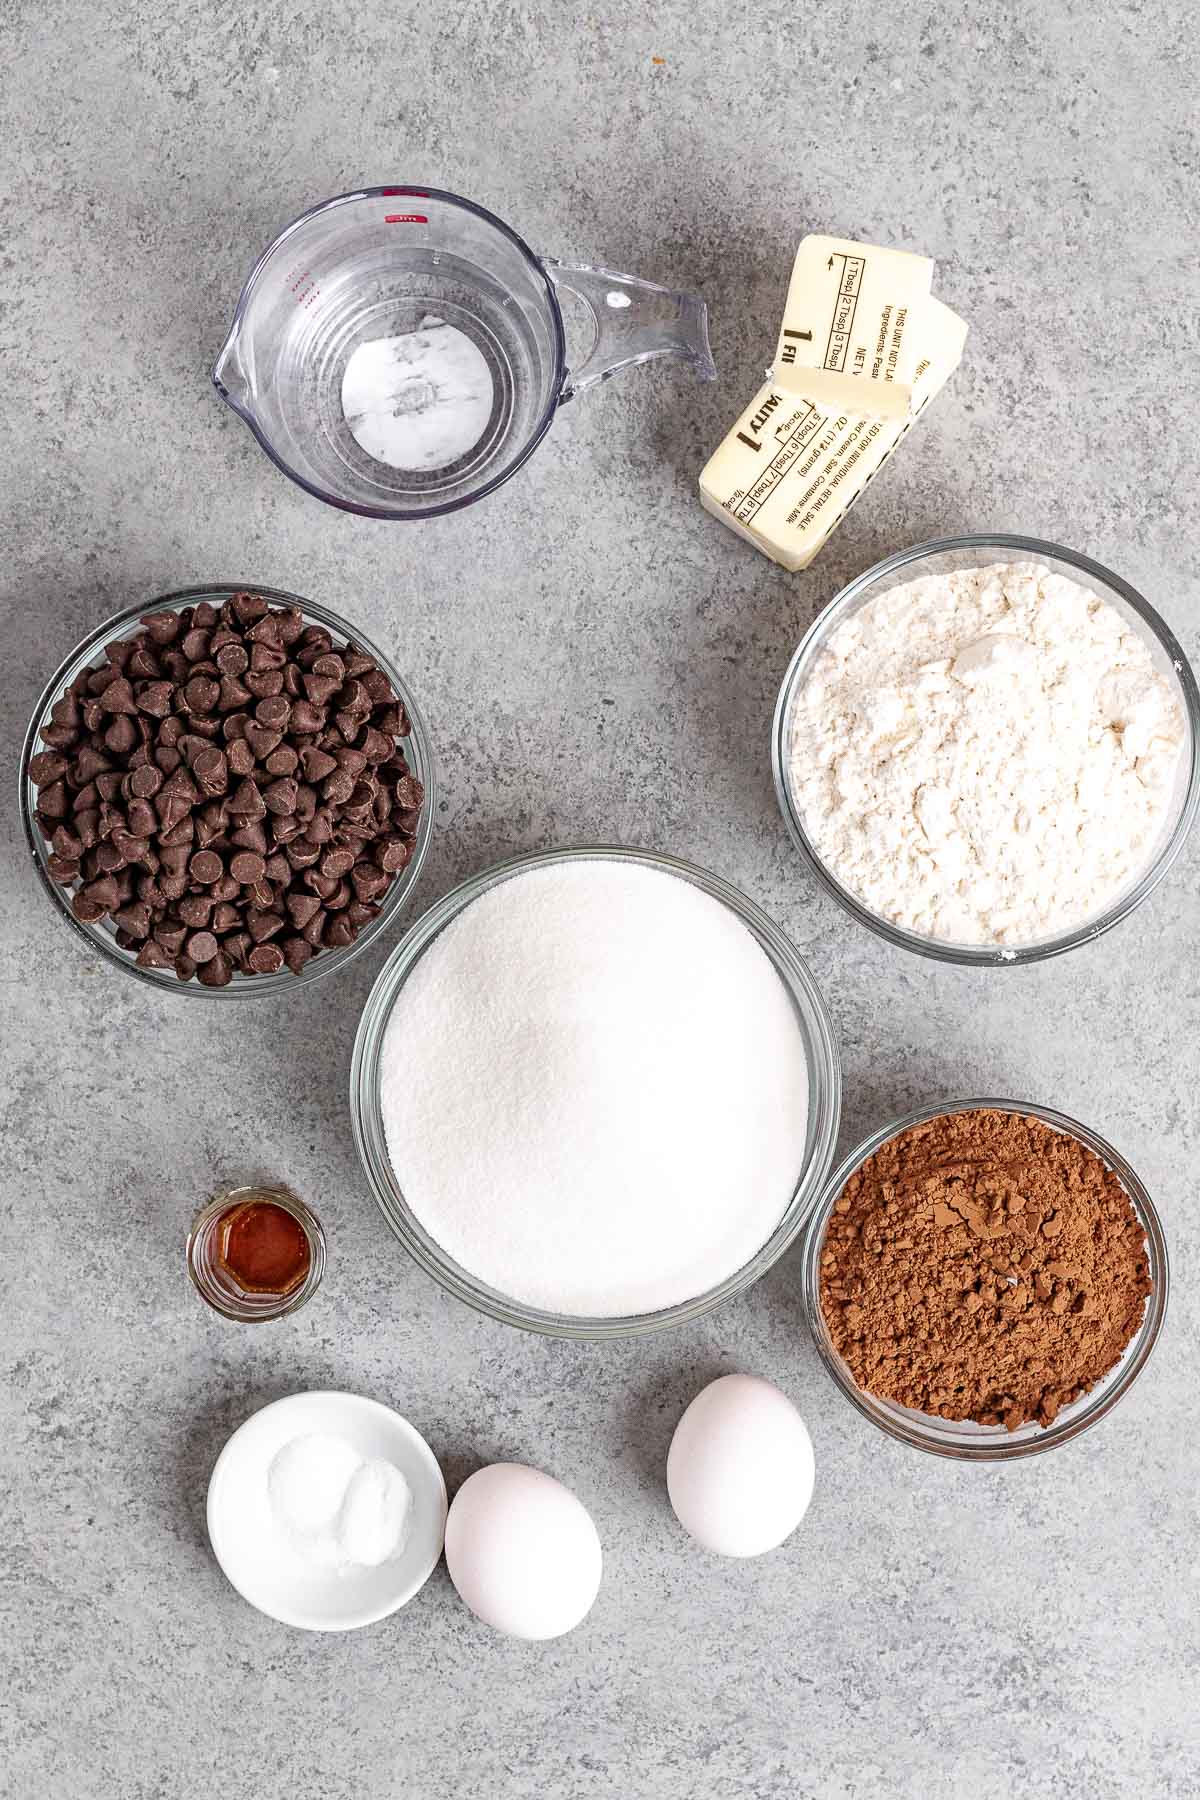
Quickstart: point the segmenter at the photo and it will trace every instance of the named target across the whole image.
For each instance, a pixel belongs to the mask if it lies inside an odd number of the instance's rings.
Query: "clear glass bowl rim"
[[[417,521],[451,513],[488,496],[515,475],[542,442],[562,402],[566,365],[566,335],[560,304],[541,259],[510,225],[482,205],[447,190],[408,184],[386,184],[350,190],[316,203],[289,221],[259,255],[242,287],[224,345],[210,376],[220,397],[250,429],[262,449],[281,472],[316,499],[351,514],[391,522]],[[555,368],[551,392],[542,413],[521,450],[508,465],[471,493],[423,508],[402,510],[346,499],[309,480],[289,464],[261,428],[254,412],[229,391],[221,377],[221,361],[239,333],[254,290],[270,259],[290,236],[323,212],[357,202],[388,197],[428,199],[472,213],[497,230],[525,257],[545,296],[554,336]]]
[[[772,725],[771,758],[777,801],[790,837],[821,884],[842,909],[890,944],[947,963],[1006,968],[1043,960],[1093,941],[1129,915],[1159,884],[1182,849],[1200,804],[1200,695],[1192,668],[1180,644],[1148,601],[1128,583],[1092,558],[1051,542],[1019,535],[972,534],[927,541],[883,559],[846,584],[815,617],[790,661],[779,692]],[[840,884],[812,846],[791,795],[787,736],[793,700],[815,652],[863,593],[882,578],[907,568],[915,579],[922,561],[938,554],[978,552],[1013,552],[1023,559],[1050,558],[1071,566],[1090,582],[1107,586],[1133,610],[1174,668],[1186,717],[1188,766],[1179,811],[1153,862],[1108,911],[1061,934],[1023,946],[967,945],[922,936],[881,917]]]
[[[665,854],[604,845],[583,846],[513,856],[480,872],[455,887],[411,926],[382,968],[366,1002],[355,1039],[350,1076],[350,1104],[355,1143],[371,1190],[384,1218],[416,1263],[457,1298],[494,1320],[555,1338],[598,1341],[652,1333],[694,1320],[748,1289],[782,1256],[800,1234],[818,1200],[836,1147],[841,1101],[840,1062],[830,1014],[807,965],[783,931],[737,887],[695,865]],[[556,1314],[529,1307],[480,1283],[452,1260],[426,1232],[407,1206],[388,1159],[378,1100],[379,1059],[388,1019],[401,985],[432,940],[477,897],[517,873],[586,860],[610,860],[644,866],[688,880],[725,905],[750,929],[786,986],[801,1017],[809,1058],[810,1129],[805,1162],[790,1202],[775,1231],[751,1260],[707,1292],[651,1314],[597,1317]]]
[[[390,660],[364,633],[331,610],[294,594],[257,583],[210,583],[173,591],[125,609],[94,628],[57,668],[40,695],[24,740],[19,769],[19,802],[27,847],[42,886],[62,918],[88,946],[127,973],[164,992],[218,1000],[259,998],[271,993],[292,992],[339,969],[368,947],[389,923],[412,890],[428,850],[437,795],[436,767],[427,726],[411,691]],[[51,877],[45,865],[45,846],[34,818],[36,791],[28,776],[29,763],[38,746],[41,726],[48,720],[51,706],[83,667],[91,663],[107,642],[126,634],[148,613],[181,609],[207,599],[218,605],[238,592],[254,592],[274,604],[299,607],[306,620],[351,641],[377,660],[403,703],[413,729],[405,743],[415,745],[426,794],[412,858],[388,890],[379,915],[365,926],[353,944],[315,956],[297,975],[285,970],[272,975],[238,975],[224,988],[207,987],[196,980],[180,982],[171,971],[144,969],[117,946],[109,933],[75,918],[65,891]]]
[[[922,1451],[958,1460],[997,1461],[1036,1455],[1071,1441],[1106,1416],[1127,1392],[1148,1361],[1165,1318],[1169,1291],[1169,1258],[1160,1217],[1146,1187],[1126,1159],[1095,1131],[1070,1117],[1039,1103],[996,1098],[952,1098],[922,1106],[879,1128],[849,1153],[832,1173],[811,1218],[804,1244],[801,1275],[804,1308],[815,1347],[835,1385],[858,1411],[887,1434]],[[1112,1372],[1046,1428],[1033,1427],[1030,1436],[1011,1435],[1003,1428],[968,1427],[965,1422],[929,1420],[860,1389],[831,1344],[821,1311],[819,1292],[820,1256],[830,1215],[849,1178],[888,1141],[914,1126],[945,1114],[991,1109],[1035,1118],[1085,1144],[1117,1175],[1145,1231],[1153,1290],[1147,1299],[1141,1326]],[[994,1430],[995,1435],[975,1438],[968,1431]]]

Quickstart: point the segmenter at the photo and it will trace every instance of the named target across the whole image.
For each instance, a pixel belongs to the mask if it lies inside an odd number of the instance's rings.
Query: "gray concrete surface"
[[[1094,947],[1027,973],[970,974],[890,951],[842,918],[797,864],[771,796],[766,732],[778,681],[802,628],[844,580],[894,548],[931,535],[990,527],[1046,534],[1094,553],[1144,589],[1196,653],[1196,37],[1185,5],[808,6],[580,8],[449,0],[442,6],[6,1],[2,26],[3,736],[8,769],[42,680],[86,629],[131,601],[212,576],[285,586],[344,610],[391,648],[427,707],[445,788],[418,907],[502,853],[604,837],[692,856],[745,886],[804,948],[835,1012],[846,1067],[844,1142],[926,1096],[996,1089],[1051,1102],[1107,1131],[1162,1200],[1176,1272],[1168,1329],[1139,1387],[1092,1436],[1021,1467],[958,1469],[883,1441],[828,1385],[800,1321],[794,1257],[738,1304],[678,1334],[602,1348],[548,1344],[472,1317],[410,1266],[376,1214],[355,1161],[344,1100],[354,1022],[388,944],[333,981],[275,1004],[221,1008],[153,994],[85,955],[35,888],[10,796],[3,814],[4,1179],[0,1244],[0,1793],[8,1800],[359,1800],[363,1796],[712,1800],[1186,1796],[1200,1787],[1195,1445],[1200,1429],[1197,844],[1138,917]],[[487,505],[424,527],[370,525],[323,508],[278,475],[206,381],[243,275],[265,241],[307,203],[365,181],[420,178],[478,197],[540,245],[704,292],[721,380],[705,389],[666,368],[628,376],[569,408],[529,470]],[[393,1402],[429,1435],[453,1483],[491,1457],[527,1459],[571,1483],[596,1516],[608,1562],[601,1598],[583,1630],[541,1649],[492,1637],[461,1608],[442,1571],[400,1616],[349,1637],[314,1638],[274,1625],[238,1600],[209,1555],[202,1518],[206,1478],[225,1435],[268,1398],[330,1384]],[[944,397],[809,574],[787,577],[700,513],[693,481],[769,355],[795,240],[814,227],[910,245],[938,258],[937,291],[972,322],[966,363]],[[664,1500],[664,1451],[679,1411],[710,1374],[737,1366],[778,1380],[811,1422],[819,1481],[806,1526],[782,1552],[747,1567],[716,1562],[686,1542]],[[207,1314],[186,1283],[181,1252],[191,1209],[218,1183],[250,1169],[278,1173],[315,1201],[328,1225],[332,1259],[318,1300],[275,1328],[239,1329]]]

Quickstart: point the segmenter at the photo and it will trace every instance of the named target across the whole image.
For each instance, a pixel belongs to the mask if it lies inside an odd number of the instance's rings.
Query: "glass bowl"
[[[1055,544],[1015,535],[971,535],[928,542],[888,557],[849,583],[817,617],[797,648],[782,683],[772,726],[772,766],[779,807],[794,843],[835,901],[856,919],[890,943],[944,962],[990,967],[1026,964],[1056,955],[1093,940],[1124,918],[1154,890],[1181,850],[1200,803],[1200,692],[1183,650],[1162,619],[1134,588],[1093,560]],[[1186,724],[1172,807],[1153,856],[1140,875],[1121,891],[1103,912],[1060,933],[1019,945],[965,944],[916,933],[877,914],[839,882],[812,845],[790,786],[789,756],[793,705],[817,656],[836,627],[882,593],[921,577],[986,566],[990,563],[1034,560],[1093,591],[1135,628],[1146,643],[1158,671],[1171,683]]]
[[[196,998],[237,999],[288,991],[332,973],[363,951],[394,919],[414,885],[428,850],[436,801],[434,760],[427,727],[411,692],[391,662],[361,631],[330,610],[292,594],[257,584],[209,584],[172,592],[122,611],[93,630],[52,675],[37,704],[24,742],[20,770],[20,807],[28,849],[42,885],[60,915],[81,939],[124,971],[159,989]],[[28,774],[31,757],[41,748],[40,731],[50,720],[51,708],[82,670],[100,660],[106,643],[134,632],[144,614],[180,610],[206,600],[219,606],[239,591],[260,594],[273,605],[299,607],[306,623],[322,626],[339,642],[349,640],[378,662],[408,713],[412,731],[401,742],[408,765],[426,789],[411,859],[384,894],[379,914],[362,928],[352,945],[324,950],[295,974],[286,969],[267,975],[237,973],[225,987],[209,987],[195,980],[180,981],[172,969],[145,968],[136,963],[136,953],[120,947],[109,918],[90,924],[79,921],[71,909],[68,893],[51,875],[46,862],[50,852],[34,817],[37,791]]]
[[[852,1405],[889,1435],[920,1450],[947,1457],[975,1461],[1007,1460],[1038,1454],[1072,1440],[1108,1414],[1129,1389],[1146,1364],[1164,1321],[1169,1289],[1168,1254],[1162,1227],[1151,1197],[1134,1170],[1116,1150],[1087,1126],[1042,1105],[1003,1099],[979,1098],[941,1102],[920,1108],[878,1130],[848,1156],[830,1176],[814,1214],[804,1245],[802,1275],[803,1301],[813,1339],[829,1374]],[[1049,1428],[1029,1421],[1010,1433],[1003,1425],[985,1426],[969,1421],[952,1421],[917,1412],[860,1388],[832,1343],[821,1309],[819,1290],[820,1261],[830,1216],[850,1177],[889,1140],[910,1128],[942,1115],[984,1109],[1033,1117],[1088,1147],[1117,1175],[1144,1230],[1152,1289],[1138,1330],[1115,1367],[1087,1393],[1061,1411]]]
[[[353,1051],[350,1100],[355,1142],[374,1196],[392,1230],[418,1264],[452,1294],[493,1319],[554,1337],[596,1341],[648,1333],[693,1320],[744,1291],[763,1275],[799,1235],[817,1200],[833,1157],[840,1114],[840,1066],[829,1013],[806,964],[780,929],[736,888],[704,870],[668,856],[611,847],[580,847],[508,859],[463,883],[425,913],[406,934],[382,968],[364,1008]],[[430,944],[472,901],[515,874],[582,860],[606,860],[639,865],[684,879],[727,906],[751,932],[769,958],[793,1000],[807,1052],[809,1081],[809,1115],[805,1160],[789,1204],[774,1232],[750,1261],[707,1292],[651,1314],[605,1317],[579,1316],[540,1311],[488,1287],[452,1259],[428,1233],[409,1208],[388,1157],[380,1104],[380,1054],[390,1014],[400,989]]]

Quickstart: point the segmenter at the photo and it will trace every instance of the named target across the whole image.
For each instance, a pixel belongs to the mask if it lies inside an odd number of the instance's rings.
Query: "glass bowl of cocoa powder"
[[[91,950],[143,982],[168,992],[197,997],[242,998],[284,993],[339,969],[368,946],[397,915],[416,882],[429,845],[436,802],[434,757],[427,727],[409,687],[391,661],[354,626],[329,609],[285,591],[257,585],[206,584],[156,597],[111,617],[90,632],[50,678],[34,710],[24,744],[20,770],[20,799],[26,842],[37,876],[60,916]],[[297,615],[304,634],[294,642],[297,656],[307,642],[314,651],[328,643],[335,659],[354,654],[380,678],[392,703],[388,716],[366,695],[360,731],[339,737],[344,750],[372,735],[392,738],[391,759],[386,772],[404,770],[412,790],[409,813],[393,813],[385,831],[404,842],[379,877],[372,876],[370,893],[341,879],[340,886],[349,889],[342,914],[314,906],[319,894],[293,916],[286,905],[289,899],[307,900],[302,877],[315,873],[316,850],[287,874],[266,874],[277,822],[269,797],[257,803],[271,840],[249,868],[265,882],[261,898],[253,902],[267,913],[280,913],[279,923],[267,916],[253,921],[259,936],[241,929],[243,920],[221,919],[219,903],[205,919],[192,919],[183,950],[199,930],[214,940],[204,948],[221,954],[245,936],[252,946],[241,956],[231,952],[220,981],[204,980],[204,965],[175,967],[173,937],[167,954],[147,959],[144,936],[131,935],[112,912],[78,904],[82,882],[100,872],[83,864],[77,869],[58,852],[79,848],[66,841],[57,845],[50,827],[58,822],[74,834],[89,772],[78,765],[79,755],[91,733],[61,723],[80,709],[70,695],[84,693],[89,675],[113,674],[112,661],[121,644],[147,640],[146,618],[162,621],[181,614],[188,628],[216,613],[240,600],[256,602],[243,623],[249,653],[259,647],[249,642],[250,620],[259,620],[258,604],[266,613]],[[120,813],[117,824],[130,825],[133,802],[124,795],[137,757],[90,741],[85,745],[94,762],[97,755],[121,789],[107,802]],[[253,822],[232,814],[216,835],[189,835],[188,851],[211,847],[222,862],[222,877],[232,874],[243,837],[231,835],[234,826],[245,827]],[[122,906],[137,901],[152,872],[147,864],[117,857],[113,874],[129,890],[121,896]],[[220,669],[214,670],[210,685],[221,690],[208,728],[211,744],[232,751],[226,724],[231,715]],[[309,773],[320,800],[335,758],[328,753],[332,732],[320,765],[294,767],[297,788]],[[130,665],[132,694],[123,716],[137,727],[147,681]],[[216,791],[230,796],[239,778],[228,755],[220,785],[201,788],[200,799]],[[276,738],[281,749],[288,744],[317,744],[317,737],[296,737],[290,729],[263,734],[260,751]],[[253,761],[254,785],[265,790],[276,774],[272,764]],[[336,917],[347,917],[347,926],[337,931],[328,929],[314,942],[314,925],[329,923]],[[227,906],[243,902],[251,889],[244,886],[236,897],[209,888]],[[386,837],[373,835],[362,855],[373,859]],[[341,847],[340,816],[327,843],[326,848]],[[330,696],[325,724],[332,727],[339,699]],[[290,638],[287,651],[268,661],[288,663],[294,655]],[[168,725],[180,709],[174,695],[166,709]],[[165,622],[161,631],[169,648],[179,647]],[[205,890],[189,881],[187,897],[194,900]],[[255,705],[253,693],[246,694],[243,716]],[[56,797],[51,818],[46,813],[48,795]],[[382,723],[388,731],[371,733],[366,727]],[[269,955],[272,944],[283,946],[280,957]],[[108,836],[103,815],[99,818],[100,837]],[[195,668],[211,670],[214,666],[202,658]],[[43,765],[56,762],[66,764],[61,772]],[[196,730],[195,724],[183,717],[183,730]],[[392,788],[393,809],[403,805]],[[105,713],[106,725],[122,715]],[[157,855],[162,846],[156,839],[151,846]],[[184,809],[198,816],[198,805]],[[147,715],[157,726],[158,712]],[[264,946],[268,954],[253,955]],[[161,786],[152,801],[161,799]]]
[[[981,1097],[926,1106],[882,1127],[850,1154],[829,1178],[805,1239],[802,1280],[806,1311],[816,1347],[831,1377],[855,1408],[888,1434],[923,1451],[963,1460],[1000,1460],[1041,1453],[1076,1437],[1111,1412],[1146,1364],[1165,1318],[1169,1276],[1165,1236],[1149,1192],[1127,1161],[1092,1129],[1043,1105]]]

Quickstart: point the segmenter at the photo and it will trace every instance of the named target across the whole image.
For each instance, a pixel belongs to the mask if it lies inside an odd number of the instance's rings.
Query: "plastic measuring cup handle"
[[[672,290],[611,270],[545,258],[542,263],[551,282],[581,299],[592,317],[596,338],[582,366],[566,375],[560,399],[567,400],[627,367],[665,356],[683,358],[705,382],[717,376],[708,341],[706,305],[698,296]]]

